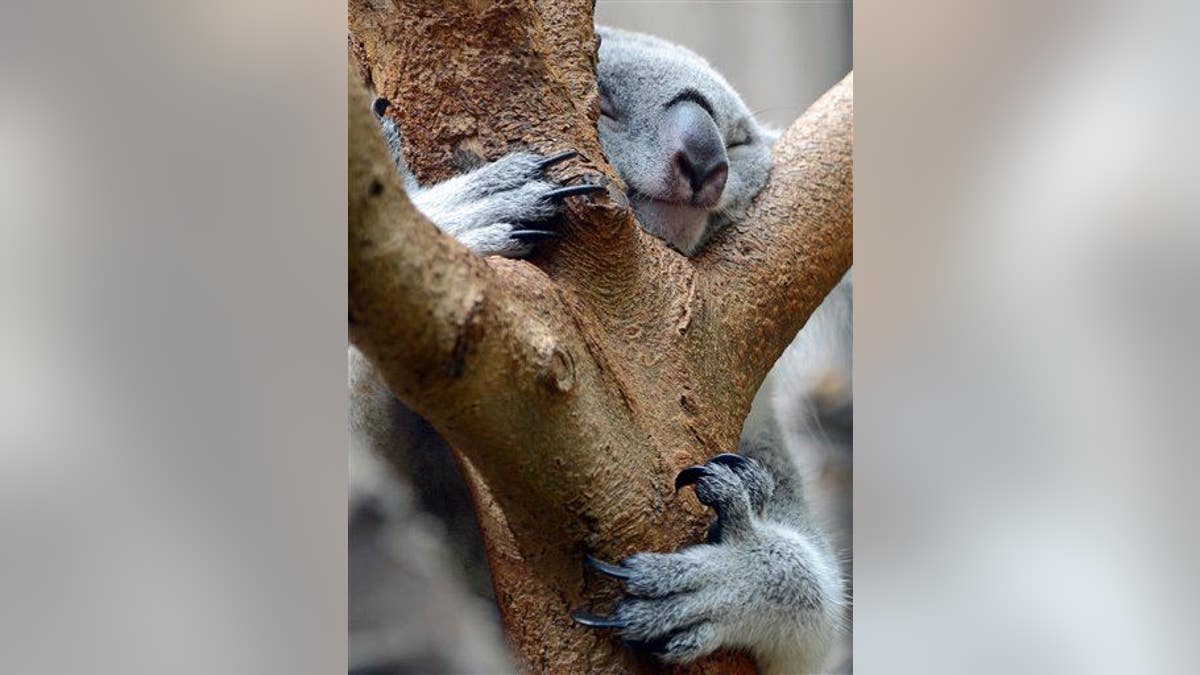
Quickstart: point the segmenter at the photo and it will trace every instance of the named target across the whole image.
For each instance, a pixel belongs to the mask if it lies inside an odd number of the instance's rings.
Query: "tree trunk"
[[[522,669],[537,672],[660,672],[668,669],[635,655],[608,634],[573,625],[571,610],[608,608],[619,588],[584,571],[584,553],[615,560],[642,550],[669,551],[701,541],[711,516],[689,492],[673,494],[673,478],[680,469],[735,447],[753,396],[770,367],[851,263],[852,195],[852,75],[837,85],[792,125],[775,147],[771,179],[744,221],[722,231],[697,258],[686,259],[640,229],[626,203],[621,182],[602,156],[597,138],[596,43],[589,0],[350,1],[349,192],[349,296],[351,339],[377,366],[395,395],[427,419],[449,441],[472,487],[506,634]],[[542,245],[532,260],[481,259],[438,230],[410,205],[380,136],[362,81],[398,104],[389,110],[404,132],[406,160],[422,182],[440,180],[519,148],[546,154],[576,148],[582,156],[557,168],[559,179],[582,174],[610,186],[607,195],[572,201],[560,243]],[[724,653],[678,672],[754,672],[748,657]]]

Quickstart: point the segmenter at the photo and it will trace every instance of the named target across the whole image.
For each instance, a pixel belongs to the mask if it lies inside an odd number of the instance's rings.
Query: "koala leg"
[[[765,517],[775,482],[770,473],[756,460],[728,454],[717,456],[702,466],[685,468],[676,479],[677,488],[693,484],[698,498],[718,513],[708,543],[689,547],[675,553],[638,553],[615,565],[589,558],[588,563],[601,574],[622,580],[626,593],[607,617],[578,612],[573,618],[583,626],[614,630],[634,648],[649,651],[664,661],[674,663],[689,662],[724,647],[748,649],[768,672],[802,673],[820,669],[832,643],[842,611],[842,585],[838,565],[828,547],[804,530]]]

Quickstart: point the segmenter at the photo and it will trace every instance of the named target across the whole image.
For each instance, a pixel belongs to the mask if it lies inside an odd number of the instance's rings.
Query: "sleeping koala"
[[[837,556],[806,495],[815,478],[810,449],[820,435],[813,393],[831,371],[850,381],[850,283],[849,274],[820,307],[765,381],[745,425],[737,454],[724,454],[679,473],[675,487],[694,486],[697,497],[718,514],[706,543],[674,553],[640,553],[615,564],[588,558],[596,571],[622,581],[628,593],[606,617],[580,612],[573,617],[581,625],[615,631],[634,647],[649,650],[667,662],[688,662],[723,647],[748,649],[766,670],[791,673],[825,670],[827,656],[844,619],[845,591]],[[632,207],[642,227],[687,256],[695,255],[721,227],[740,218],[767,180],[776,132],[759,125],[734,89],[697,54],[659,38],[598,26],[601,42],[597,66],[601,108],[598,132],[605,155],[625,182]],[[540,241],[557,235],[550,225],[565,199],[604,189],[586,184],[559,186],[546,179],[544,170],[574,153],[545,157],[516,152],[468,173],[435,185],[419,186],[404,164],[400,131],[385,113],[388,102],[376,99],[375,110],[413,202],[432,222],[480,255],[524,256]],[[370,367],[364,358],[351,359],[362,368]]]
[[[668,242],[685,255],[693,256],[718,229],[739,218],[765,183],[771,164],[770,147],[779,134],[758,124],[733,88],[697,54],[654,37],[610,28],[597,27],[601,40],[598,64],[598,87],[602,101],[598,135],[607,158],[625,181],[636,216],[646,231]]]

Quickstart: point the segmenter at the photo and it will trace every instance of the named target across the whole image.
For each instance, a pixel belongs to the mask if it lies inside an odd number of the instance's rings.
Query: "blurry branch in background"
[[[401,400],[430,421],[453,447],[473,492],[507,636],[523,668],[541,672],[657,672],[662,667],[568,621],[570,610],[603,603],[608,594],[585,580],[581,558],[588,551],[613,560],[639,550],[670,550],[701,540],[709,518],[694,500],[674,498],[671,481],[679,468],[733,449],[761,378],[851,263],[852,77],[847,77],[790,128],[777,147],[778,160],[769,185],[745,222],[731,228],[700,259],[690,262],[641,230],[624,201],[618,178],[600,153],[595,126],[595,48],[590,2],[498,2],[480,10],[428,1],[383,7],[357,0],[351,3],[349,122],[349,297],[351,337]],[[422,180],[442,178],[515,149],[579,149],[581,157],[557,170],[592,173],[588,179],[611,187],[592,204],[572,204],[562,243],[527,261],[477,258],[414,211],[372,118],[364,78],[379,94],[403,104],[389,109],[404,133],[406,160]],[[747,658],[726,653],[694,665],[688,672],[754,672]]]

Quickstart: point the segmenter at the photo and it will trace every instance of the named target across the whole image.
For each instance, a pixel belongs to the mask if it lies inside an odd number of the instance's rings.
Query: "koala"
[[[766,181],[771,165],[770,148],[779,133],[758,123],[734,89],[705,60],[688,50],[655,37],[599,26],[600,43],[597,81],[601,100],[598,133],[604,153],[625,182],[634,212],[645,230],[688,256],[696,254],[714,233],[743,214]]]
[[[706,542],[671,553],[642,552],[614,564],[590,557],[585,561],[596,573],[622,582],[626,594],[606,615],[577,611],[572,618],[585,627],[614,631],[632,647],[645,650],[670,663],[689,662],[721,648],[747,649],[767,671],[793,673],[821,671],[845,619],[846,593],[838,555],[811,501],[823,453],[821,388],[833,375],[849,400],[851,284],[849,273],[819,308],[764,382],[744,427],[737,454],[722,454],[679,473],[674,488],[689,488],[717,514]],[[625,182],[631,206],[644,229],[688,257],[696,254],[723,226],[740,218],[767,180],[777,132],[757,122],[736,91],[703,58],[684,48],[652,36],[597,26],[601,40],[597,70],[600,99],[599,138],[606,157]],[[574,155],[570,152],[547,157],[518,152],[449,180],[429,186],[419,186],[403,162],[403,140],[394,122],[384,114],[389,103],[378,98],[374,104],[383,132],[415,205],[436,225],[480,255],[525,256],[540,242],[558,236],[552,227],[564,199],[605,189],[585,183],[561,187],[546,179],[545,169]]]

